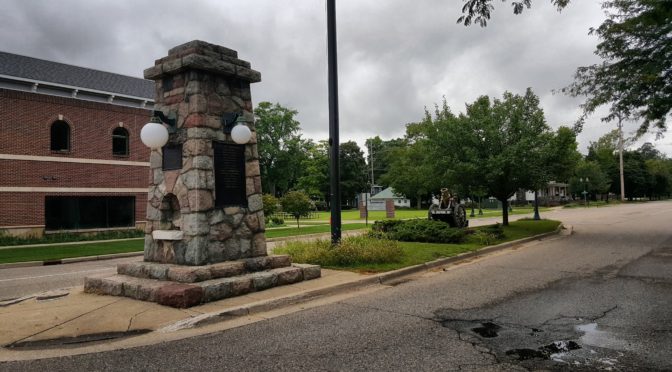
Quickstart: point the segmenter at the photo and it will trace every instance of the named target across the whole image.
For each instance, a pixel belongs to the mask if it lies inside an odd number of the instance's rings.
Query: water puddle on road
[[[622,350],[626,348],[627,344],[625,341],[617,339],[614,335],[608,332],[598,329],[598,323],[587,323],[589,324],[576,325],[576,330],[584,333],[580,338],[580,343],[587,345],[611,349],[618,349]]]
[[[518,349],[513,349],[506,351],[506,355],[510,356],[519,360],[540,359],[552,360],[558,362],[564,362],[561,357],[573,350],[577,350],[582,348],[577,342],[569,340],[571,341],[555,341],[550,344],[540,347],[537,349],[524,348]]]
[[[487,338],[493,338],[498,336],[498,335],[497,331],[501,329],[502,328],[498,325],[494,323],[490,322],[484,322],[486,323],[481,323],[481,327],[472,328],[471,330],[476,333],[482,337]]]

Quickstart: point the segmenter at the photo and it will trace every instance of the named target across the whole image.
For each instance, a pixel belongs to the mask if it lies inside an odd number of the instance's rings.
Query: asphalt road
[[[58,265],[9,268],[0,268],[0,301],[31,295],[43,292],[83,285],[85,277],[102,277],[116,274],[116,267],[118,263],[142,260],[142,256],[108,260],[80,262]],[[485,224],[491,224],[500,221],[500,217],[470,220],[471,226],[479,226]],[[268,246],[270,252],[277,243],[269,241]],[[355,233],[352,231],[346,231],[342,234],[346,236]],[[524,217],[516,215],[510,217],[514,219]],[[325,239],[330,235],[325,234]]]
[[[0,370],[23,371],[124,370],[128,371],[213,370],[469,370],[501,371],[539,369],[562,370],[672,370],[672,250],[672,203],[648,203],[587,210],[563,210],[555,216],[574,226],[575,234],[531,243],[466,263],[422,275],[351,298],[216,333],[143,347],[95,354],[0,364]]]

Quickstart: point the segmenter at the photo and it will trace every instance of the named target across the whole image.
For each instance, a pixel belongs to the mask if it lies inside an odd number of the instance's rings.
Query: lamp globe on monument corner
[[[143,126],[140,133],[141,141],[148,147],[154,149],[160,148],[164,146],[168,141],[169,135],[168,131],[158,118],[153,117],[151,121]]]
[[[231,131],[231,137],[234,142],[238,144],[245,144],[249,142],[251,138],[251,132],[241,115],[236,122],[236,124]]]

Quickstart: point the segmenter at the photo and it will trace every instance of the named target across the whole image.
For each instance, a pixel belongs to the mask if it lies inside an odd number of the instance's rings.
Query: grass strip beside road
[[[144,240],[128,240],[124,241],[85,244],[79,245],[55,245],[44,247],[20,248],[11,248],[0,250],[0,263],[9,263],[33,261],[48,261],[68,258],[94,256],[119,253],[138,252],[143,250]],[[429,261],[439,258],[453,256],[463,252],[474,250],[486,245],[469,241],[463,244],[441,244],[400,242],[404,253],[402,261],[398,263],[378,265],[365,265],[346,267],[338,267],[357,271],[372,272],[388,271]],[[497,244],[530,236],[554,230],[560,222],[547,220],[537,221],[522,220],[512,222],[505,229],[506,238],[492,243]],[[330,225],[308,226],[299,229],[295,228],[272,230],[266,232],[267,238],[273,238],[330,232]],[[367,228],[364,223],[356,224],[346,224],[342,226],[343,231]]]
[[[395,211],[395,219],[427,218],[428,210],[406,209],[399,209]],[[471,210],[470,207],[467,211],[467,218],[472,219],[498,217],[502,215],[502,209],[483,209],[483,215],[478,215],[478,209],[475,210],[475,217],[470,217]],[[365,219],[359,217],[359,210],[347,210],[341,212],[341,216],[342,220],[359,220],[364,221]],[[534,212],[532,207],[514,207],[512,211],[508,213],[510,215],[530,214]],[[385,211],[369,211],[369,221],[382,220],[387,219]],[[317,219],[305,220],[306,221],[329,221],[330,217],[330,212],[318,212]],[[547,212],[551,208],[539,207],[540,213]],[[285,221],[289,224],[289,219]]]
[[[358,264],[339,266],[324,266],[325,268],[347,270],[366,273],[375,273],[389,271],[420,264],[442,258],[455,256],[461,253],[472,251],[491,245],[503,243],[553,231],[557,228],[560,222],[551,220],[541,220],[537,221],[529,220],[510,221],[510,225],[503,227],[505,236],[504,238],[492,241],[488,244],[478,241],[477,237],[470,235],[464,243],[458,244],[445,244],[410,242],[399,242],[403,253],[397,262],[373,264]],[[275,253],[287,253],[288,249],[284,248],[276,248]],[[473,228],[477,230],[485,228],[485,226]]]
[[[266,238],[280,238],[284,237],[297,236],[320,233],[326,233],[331,231],[331,226],[327,224],[327,225],[310,226],[306,226],[299,228],[294,227],[290,228],[286,228],[274,230],[266,230]],[[364,229],[368,226],[364,223],[356,223],[352,224],[342,224],[342,231]]]
[[[356,271],[377,272],[388,271],[432,261],[437,259],[455,256],[461,253],[472,251],[488,246],[469,237],[465,243],[459,244],[445,244],[429,243],[407,242],[399,242],[404,252],[401,262],[389,264],[377,265],[371,265],[360,267],[355,267]],[[511,221],[509,226],[503,226],[505,238],[494,241],[489,245],[494,245],[520,239],[553,231],[557,228],[560,223],[559,221],[547,220],[534,221],[530,220]]]
[[[143,251],[144,245],[144,240],[143,239],[133,240],[93,243],[77,245],[61,245],[57,244],[41,247],[25,247],[9,248],[0,250],[0,264],[33,261],[49,261],[67,258],[95,256],[119,253],[138,252]],[[270,230],[265,233],[268,238],[296,236],[328,232],[330,231],[330,225],[323,225],[319,226],[308,226],[297,229],[297,227],[278,230]],[[341,226],[343,231],[367,228],[364,223],[358,223],[356,224],[345,224]]]
[[[123,241],[83,244],[79,245],[57,245],[41,247],[11,248],[0,250],[0,263],[9,263],[35,261],[48,261],[68,258],[94,256],[119,253],[138,252],[143,250],[144,244],[144,240],[127,240]]]

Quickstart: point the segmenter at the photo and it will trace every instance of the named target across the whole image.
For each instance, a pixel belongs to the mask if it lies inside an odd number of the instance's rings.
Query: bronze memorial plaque
[[[164,146],[162,152],[163,158],[162,165],[162,170],[166,171],[169,170],[180,170],[182,167],[182,145],[174,145],[172,146]]]
[[[246,187],[245,178],[245,145],[230,144],[219,142],[213,142],[214,154],[215,190],[215,207],[238,206],[247,207]]]

